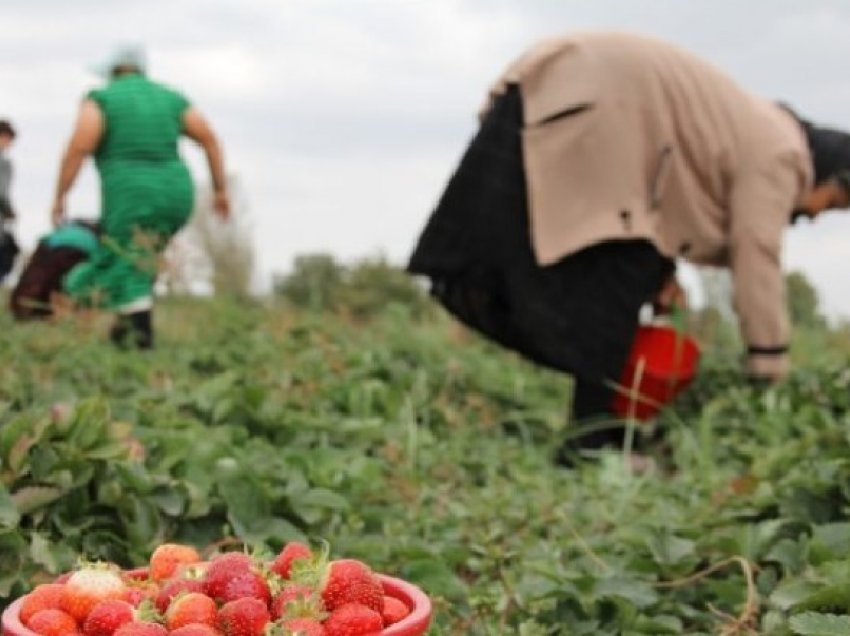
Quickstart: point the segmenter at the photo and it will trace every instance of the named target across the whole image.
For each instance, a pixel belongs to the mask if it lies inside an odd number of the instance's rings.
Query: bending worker
[[[732,269],[734,302],[747,352],[747,369],[753,376],[776,380],[788,371],[789,330],[781,258],[783,232],[795,219],[850,205],[850,135],[810,124],[787,107],[748,91],[710,63],[669,43],[636,34],[596,32],[569,35],[539,43],[509,65],[492,87],[480,115],[480,127],[451,178],[413,253],[408,270],[430,277],[433,295],[459,319],[505,346],[541,364],[576,376],[571,416],[578,421],[611,416],[614,392],[638,325],[639,309],[650,301],[663,311],[682,294],[675,277],[675,259]],[[621,426],[587,434],[572,442],[572,449],[593,449],[622,443]]]

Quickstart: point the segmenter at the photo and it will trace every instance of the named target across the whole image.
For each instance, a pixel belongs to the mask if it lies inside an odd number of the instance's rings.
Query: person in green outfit
[[[178,141],[183,135],[197,142],[205,153],[214,191],[214,209],[223,220],[228,218],[230,209],[222,152],[217,137],[204,117],[182,94],[147,77],[145,53],[140,47],[125,47],[115,52],[101,70],[109,78],[105,86],[88,93],[81,104],[75,126],[61,161],[52,212],[52,224],[57,227],[64,222],[67,196],[85,159],[93,156],[101,184],[100,243],[89,259],[71,269],[63,281],[64,291],[80,305],[108,308],[118,315],[109,337],[117,344],[149,348],[153,346],[152,314],[153,288],[157,274],[159,257],[170,239],[189,220],[194,204],[194,188],[189,169],[178,153]]]

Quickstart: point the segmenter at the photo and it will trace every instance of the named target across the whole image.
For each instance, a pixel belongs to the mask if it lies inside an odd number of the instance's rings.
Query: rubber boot
[[[121,348],[136,348],[142,350],[149,350],[153,348],[152,314],[150,310],[125,314],[119,314],[110,332],[110,340],[117,346]]]
[[[622,448],[625,440],[626,432],[625,424],[613,413],[614,392],[600,383],[593,383],[576,379],[574,385],[573,400],[570,418],[570,427],[585,428],[589,429],[575,436],[570,436],[556,452],[555,463],[564,467],[574,467],[581,458],[581,451],[596,451],[606,449],[618,450]]]

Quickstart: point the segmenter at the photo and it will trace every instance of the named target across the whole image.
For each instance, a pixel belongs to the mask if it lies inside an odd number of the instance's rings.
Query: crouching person
[[[22,321],[46,319],[53,316],[57,295],[62,293],[64,278],[74,267],[84,262],[96,251],[98,244],[98,229],[96,224],[81,220],[75,220],[61,225],[40,239],[36,249],[26,263],[10,296],[10,310],[15,318]]]

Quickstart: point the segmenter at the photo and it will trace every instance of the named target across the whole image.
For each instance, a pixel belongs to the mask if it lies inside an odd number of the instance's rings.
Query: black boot
[[[599,383],[593,383],[576,379],[574,386],[573,399],[570,418],[570,428],[581,429],[581,432],[570,435],[556,452],[555,461],[558,465],[565,467],[574,467],[580,459],[582,451],[597,451],[605,449],[617,450],[623,447],[626,434],[626,425],[613,412],[614,391]]]
[[[150,310],[118,315],[115,323],[110,331],[110,339],[113,343],[121,348],[134,348],[148,350],[153,348],[152,314]]]
[[[575,466],[581,459],[583,451],[620,450],[624,448],[629,424],[613,412],[615,392],[602,384],[586,382],[576,379],[569,425],[580,431],[569,436],[556,452],[555,463],[561,466],[570,468]],[[656,431],[651,436],[641,429],[638,422],[631,444],[631,450],[637,452],[646,452],[658,446],[663,438],[662,432]]]

